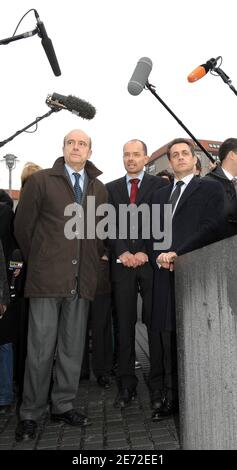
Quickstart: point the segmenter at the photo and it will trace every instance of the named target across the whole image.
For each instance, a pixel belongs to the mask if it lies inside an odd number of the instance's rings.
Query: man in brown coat
[[[63,149],[63,157],[58,158],[51,169],[42,170],[32,175],[28,180],[22,192],[15,220],[15,234],[24,258],[27,263],[27,273],[25,294],[30,300],[28,346],[24,384],[23,401],[20,410],[20,420],[16,432],[17,441],[36,438],[37,421],[46,410],[52,366],[56,350],[55,374],[51,397],[52,404],[51,417],[54,421],[62,421],[73,426],[84,426],[90,424],[87,417],[73,409],[73,404],[78,388],[86,328],[89,303],[94,298],[97,282],[100,258],[103,254],[102,242],[94,236],[87,236],[87,225],[91,224],[92,219],[97,222],[94,213],[99,205],[108,201],[105,187],[96,177],[102,173],[88,160],[92,154],[90,137],[81,130],[73,130],[64,138]]]

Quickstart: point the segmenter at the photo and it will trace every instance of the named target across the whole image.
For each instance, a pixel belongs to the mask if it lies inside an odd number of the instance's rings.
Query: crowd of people
[[[237,139],[229,138],[219,148],[219,163],[205,177],[201,177],[201,166],[190,140],[180,138],[168,143],[167,152],[170,169],[154,176],[147,173],[144,168],[149,159],[146,143],[136,138],[125,143],[123,149],[124,176],[105,185],[97,178],[102,174],[90,160],[92,153],[92,140],[84,131],[76,129],[68,133],[63,140],[63,156],[57,159],[52,168],[44,169],[29,161],[22,173],[22,186],[18,204],[14,214],[12,200],[5,191],[0,190],[0,413],[5,413],[16,398],[19,419],[16,431],[16,441],[36,438],[39,418],[49,410],[51,420],[67,423],[72,426],[88,426],[91,419],[73,407],[82,375],[89,380],[89,349],[92,341],[91,366],[99,387],[110,388],[111,374],[115,375],[118,389],[113,406],[124,408],[135,398],[138,379],[136,375],[135,328],[137,317],[138,294],[142,300],[142,320],[147,327],[150,361],[150,371],[147,381],[150,392],[153,421],[158,421],[178,411],[178,388],[176,342],[174,268],[178,256],[237,233]],[[144,234],[144,225],[153,226],[153,205],[160,207],[160,237],[151,230],[149,237]],[[167,205],[169,209],[169,229],[172,234],[168,248],[161,249],[167,221]],[[9,271],[9,264],[16,251],[23,267]],[[142,208],[149,208],[149,216],[144,224]],[[12,296],[9,287],[16,286],[17,295]],[[124,223],[128,230],[124,236]],[[115,217],[110,217],[112,207]],[[94,226],[94,236],[89,235]],[[16,310],[20,313],[16,322]]]

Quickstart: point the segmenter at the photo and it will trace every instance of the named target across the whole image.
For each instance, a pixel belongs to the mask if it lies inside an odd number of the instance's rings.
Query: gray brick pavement
[[[97,384],[96,380],[92,377],[90,381],[84,381],[80,385],[75,405],[79,410],[87,414],[92,421],[92,425],[85,428],[74,428],[62,423],[52,423],[48,413],[40,421],[36,440],[28,442],[16,443],[14,436],[17,420],[15,406],[5,415],[0,415],[0,450],[67,450],[151,450],[179,449],[179,441],[177,431],[177,419],[170,418],[154,424],[150,419],[151,413],[149,395],[145,380],[149,368],[146,332],[142,324],[138,322],[136,336],[136,349],[137,359],[142,363],[142,368],[135,371],[139,380],[136,398],[132,404],[123,410],[117,409],[113,405],[117,391],[115,379],[110,390],[101,389]]]

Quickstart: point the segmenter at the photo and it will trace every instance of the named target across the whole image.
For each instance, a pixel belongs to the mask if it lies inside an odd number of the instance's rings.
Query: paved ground
[[[51,422],[48,414],[40,421],[38,435],[35,441],[16,443],[14,433],[17,421],[16,414],[14,407],[5,415],[0,415],[0,450],[37,450],[57,450],[61,449],[80,450],[116,450],[120,449],[129,450],[135,449],[144,450],[168,450],[179,449],[178,428],[178,416],[166,419],[158,423],[153,423],[150,418],[151,414],[149,395],[145,380],[148,369],[148,355],[146,331],[143,324],[137,322],[136,347],[137,359],[142,363],[142,368],[137,370],[137,375],[139,380],[137,398],[129,407],[123,410],[114,408],[113,404],[117,391],[115,380],[110,390],[100,389],[94,377],[81,383],[76,403],[78,409],[88,415],[92,421],[92,425],[86,428],[73,428],[65,424]]]

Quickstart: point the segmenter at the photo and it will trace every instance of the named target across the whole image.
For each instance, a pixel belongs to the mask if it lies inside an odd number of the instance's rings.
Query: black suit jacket
[[[223,222],[224,206],[224,193],[221,184],[215,181],[193,177],[182,195],[180,199],[172,220],[172,243],[170,249],[162,251],[174,251],[179,255],[192,251],[215,241],[219,239],[220,228]],[[156,263],[156,258],[161,251],[153,251],[153,242],[150,246],[152,258],[155,270],[152,324],[153,328],[161,331],[175,329],[175,324],[174,280],[174,275],[167,270],[158,267]],[[161,227],[163,224],[163,220],[164,204],[167,204],[174,184],[169,185],[153,194],[152,203],[161,205]]]
[[[222,228],[221,238],[224,238],[235,235],[237,234],[237,200],[235,188],[231,180],[227,178],[220,165],[218,165],[215,169],[206,175],[204,178],[220,182],[224,190],[224,212],[225,222]]]
[[[12,252],[14,248],[16,248],[15,242],[13,236],[12,221],[13,221],[12,200],[8,199],[8,195],[4,196],[4,191],[0,191],[0,201],[5,201],[0,203],[0,238],[4,255],[8,279],[9,283],[12,277],[12,271],[8,270],[10,258],[12,260]],[[12,342],[15,340],[17,324],[17,314],[19,313],[16,309],[13,305],[9,305],[6,313],[1,321],[0,328],[0,344],[4,344]],[[4,266],[4,270],[5,269],[4,265],[0,264],[0,271]]]
[[[119,234],[121,231],[119,225],[119,208],[121,204],[129,205],[130,203],[126,180],[126,176],[123,177],[108,183],[106,185],[108,192],[108,202],[113,205],[116,211],[116,239],[110,239],[108,243],[111,250],[112,256],[115,260],[124,252],[129,251],[132,253],[141,252],[147,252],[146,242],[142,237],[142,227],[144,222],[140,213],[138,219],[138,236],[135,240],[130,237],[130,221],[129,216],[127,219],[128,235],[126,239],[120,239]],[[150,206],[152,195],[155,191],[167,185],[165,178],[158,177],[145,173],[137,193],[136,204],[138,206],[145,203]]]

